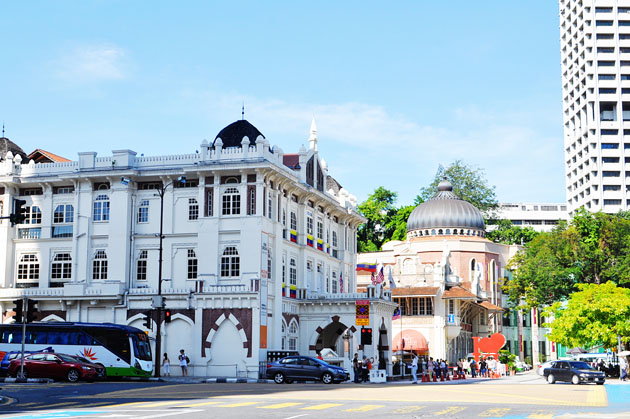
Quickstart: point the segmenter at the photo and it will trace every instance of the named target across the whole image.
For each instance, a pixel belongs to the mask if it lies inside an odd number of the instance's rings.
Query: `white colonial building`
[[[362,349],[368,355],[379,353],[388,360],[392,312],[395,306],[388,292],[378,298],[370,288],[365,294],[355,293],[356,229],[365,220],[356,212],[356,200],[332,178],[317,149],[317,133],[313,122],[307,150],[303,145],[297,154],[287,154],[275,147],[247,120],[239,120],[221,130],[213,142],[203,142],[199,153],[144,157],[130,150],[114,150],[111,156],[100,157],[94,152],[80,152],[77,161],[63,161],[40,149],[31,160],[19,147],[4,137],[0,142],[0,215],[9,215],[14,197],[27,201],[26,222],[12,227],[8,220],[0,220],[0,311],[3,322],[11,321],[14,300],[24,295],[39,301],[40,321],[110,322],[142,328],[144,317],[160,287],[173,321],[162,325],[162,351],[174,358],[183,347],[192,359],[191,375],[257,377],[260,363],[266,363],[268,351],[293,350],[312,355],[325,348],[332,348],[348,366],[350,354]],[[380,340],[370,347],[361,348],[355,321],[355,300],[370,300],[370,323],[380,330]],[[155,323],[148,334],[155,337]]]

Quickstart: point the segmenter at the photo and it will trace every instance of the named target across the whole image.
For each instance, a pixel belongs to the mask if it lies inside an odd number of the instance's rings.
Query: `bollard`
[[[435,372],[431,375],[433,375],[433,382],[437,382],[437,374],[436,376]]]
[[[450,377],[449,377],[450,375],[448,369],[445,374],[446,376],[446,381],[450,381]]]
[[[428,378],[426,374],[423,373],[422,377],[422,381],[423,383],[428,382]]]

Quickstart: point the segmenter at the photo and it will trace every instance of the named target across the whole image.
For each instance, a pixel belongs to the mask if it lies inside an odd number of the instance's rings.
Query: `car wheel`
[[[328,372],[325,372],[322,376],[322,382],[325,384],[330,384],[334,381],[333,378],[332,374]]]
[[[549,374],[547,377],[547,382],[550,384],[554,384],[556,382],[555,378],[553,374]]]
[[[69,382],[73,383],[78,381],[80,377],[80,374],[78,370],[74,368],[73,368],[69,370],[67,374],[67,378]]]
[[[571,380],[572,384],[576,385],[580,384],[580,380],[578,376],[579,375],[573,375]]]
[[[274,382],[277,384],[281,384],[285,381],[285,377],[283,373],[282,373],[279,372],[274,375]]]
[[[18,369],[15,374],[15,378],[22,379],[27,379],[28,377],[28,373],[26,368],[24,368],[22,372]]]

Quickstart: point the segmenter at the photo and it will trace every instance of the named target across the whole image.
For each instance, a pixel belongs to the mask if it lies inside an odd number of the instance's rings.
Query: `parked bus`
[[[33,352],[37,351],[62,353],[84,357],[94,363],[104,366],[108,377],[133,376],[151,376],[153,367],[149,337],[142,331],[134,327],[107,323],[43,322],[28,324],[26,329],[25,350]],[[22,333],[22,324],[0,324],[0,352],[21,351]]]

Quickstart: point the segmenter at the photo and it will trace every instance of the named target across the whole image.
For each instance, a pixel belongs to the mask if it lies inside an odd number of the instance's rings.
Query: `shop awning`
[[[393,340],[393,351],[398,351],[402,350],[407,351],[411,351],[428,352],[429,349],[427,340],[426,339],[421,332],[413,329],[406,329],[396,335]]]

